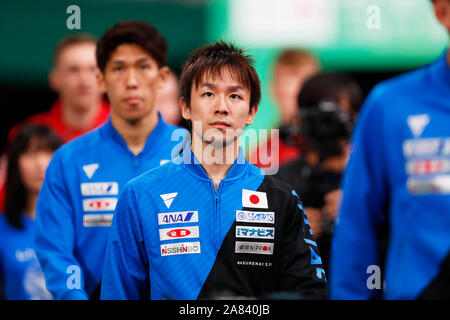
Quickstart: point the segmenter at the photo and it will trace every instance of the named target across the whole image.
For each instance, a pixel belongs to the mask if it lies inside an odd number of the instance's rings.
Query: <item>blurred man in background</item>
[[[58,94],[58,98],[53,104],[49,111],[32,115],[13,127],[8,134],[8,141],[12,141],[23,124],[28,123],[38,125],[44,125],[50,128],[65,142],[69,141],[104,123],[109,117],[109,106],[103,99],[96,77],[98,70],[95,56],[96,44],[96,39],[87,34],[74,34],[62,39],[54,49],[53,66],[48,76],[50,87]],[[0,212],[3,207],[4,197],[4,180],[7,163],[7,157],[4,153],[0,162]]]
[[[300,155],[300,151],[299,147],[289,140],[291,130],[294,128],[298,109],[297,104],[297,98],[305,81],[321,70],[320,62],[309,52],[299,49],[288,49],[281,52],[275,64],[273,73],[272,92],[276,105],[279,110],[281,119],[279,126],[280,132],[280,140],[277,148],[272,149],[271,140],[263,141],[259,141],[258,147],[250,155],[250,163],[254,164],[261,168],[267,169],[269,173],[271,167],[276,167],[296,158]],[[271,160],[268,164],[261,159],[260,154],[268,155]],[[278,153],[278,157],[271,156],[271,150]]]
[[[105,32],[97,44],[96,56],[99,69],[98,79],[100,87],[107,93],[111,106],[111,117],[103,126],[66,144],[55,152],[47,171],[36,209],[36,234],[35,249],[45,275],[47,287],[56,299],[94,299],[99,297],[104,255],[110,226],[119,194],[129,180],[171,159],[172,153],[179,142],[173,136],[178,128],[164,122],[155,106],[157,91],[164,85],[169,73],[166,61],[168,48],[165,40],[154,27],[145,22],[132,20],[119,22]],[[182,138],[186,131],[181,128],[177,138]]]
[[[450,71],[449,66],[450,54],[448,50],[433,63],[420,69],[381,83],[374,88],[365,102],[355,128],[352,150],[343,185],[343,199],[334,235],[330,266],[330,294],[333,299],[371,299],[381,295],[387,299],[450,299],[450,129]],[[450,0],[434,0],[433,5],[435,14],[439,22],[450,32]],[[386,256],[380,253],[380,244],[388,238]],[[388,229],[388,234],[382,232]]]
[[[109,106],[102,98],[102,94],[96,79],[97,65],[95,57],[96,39],[87,34],[75,34],[62,39],[54,50],[53,65],[48,77],[50,86],[58,94],[58,98],[54,103],[49,111],[33,115],[23,121],[26,123],[39,124],[48,126],[56,132],[65,143],[102,124],[109,118]],[[9,140],[13,138],[21,124],[21,122],[11,129],[8,135]]]
[[[305,140],[303,153],[300,157],[281,166],[276,176],[292,186],[300,195],[312,229],[320,250],[325,271],[327,274],[331,236],[341,197],[340,183],[342,174],[347,163],[349,139],[353,127],[353,123],[362,101],[362,92],[357,82],[348,76],[339,73],[325,72],[311,77],[304,85],[298,96],[298,102],[299,122],[294,125],[298,128],[295,134],[302,136]]]

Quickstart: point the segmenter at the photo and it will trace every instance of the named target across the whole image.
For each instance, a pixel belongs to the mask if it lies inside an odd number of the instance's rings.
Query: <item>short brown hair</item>
[[[181,76],[180,83],[180,92],[188,107],[190,106],[191,94],[191,90],[194,83],[197,87],[205,75],[219,75],[224,67],[227,67],[231,73],[244,87],[250,91],[250,109],[259,103],[261,97],[260,80],[252,64],[254,63],[253,58],[245,53],[244,50],[236,48],[233,44],[230,44],[223,41],[217,41],[212,44],[204,46],[194,51],[188,60],[184,65]]]
[[[88,43],[93,43],[91,44],[96,45],[96,39],[93,35],[86,33],[76,33],[78,34],[73,34],[63,38],[60,40],[54,49],[53,56],[53,64],[56,65],[59,58],[59,57],[64,50],[71,46],[76,45]]]
[[[123,44],[135,44],[140,46],[154,58],[160,68],[166,65],[168,46],[166,41],[158,31],[151,25],[144,21],[127,20],[127,21],[118,22],[111,28],[107,30],[102,37],[98,40],[96,53],[98,68],[104,73],[106,65],[112,54],[116,49],[119,46]]]
[[[301,67],[308,64],[315,65],[320,70],[320,63],[313,54],[307,51],[302,49],[298,49],[290,48],[291,49],[286,49],[281,52],[278,56],[276,63],[276,65],[286,65],[292,67]]]

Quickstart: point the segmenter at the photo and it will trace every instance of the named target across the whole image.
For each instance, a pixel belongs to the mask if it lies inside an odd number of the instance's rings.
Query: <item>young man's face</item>
[[[160,89],[167,79],[169,72],[167,67],[159,68],[157,62],[148,52],[138,45],[134,44],[123,44],[118,46],[111,56],[106,65],[104,73],[99,75],[99,81],[102,88],[107,94],[110,101],[112,114],[130,123],[137,122],[157,111],[154,107],[155,103],[156,92]]]
[[[86,110],[98,104],[101,97],[101,92],[96,78],[97,68],[95,53],[96,47],[95,43],[86,42],[86,43],[73,44],[63,49],[57,58],[56,63],[49,76],[50,85],[54,90],[58,92],[65,105],[69,105],[74,108]]]
[[[302,67],[296,67],[280,64],[275,67],[272,87],[272,91],[276,100],[279,109],[281,114],[281,120],[284,124],[288,124],[291,119],[295,116],[298,110],[297,102],[297,98],[303,84],[309,78],[319,71],[316,65],[310,64],[306,64]]]
[[[198,87],[193,84],[191,91],[191,98],[189,107],[184,99],[181,99],[182,114],[185,119],[192,121],[192,134],[201,138],[203,142],[208,143],[213,141],[219,146],[224,146],[236,141],[244,128],[253,122],[258,106],[250,107],[250,91],[242,84],[235,79],[227,69],[223,69],[220,75],[209,77],[204,76]]]

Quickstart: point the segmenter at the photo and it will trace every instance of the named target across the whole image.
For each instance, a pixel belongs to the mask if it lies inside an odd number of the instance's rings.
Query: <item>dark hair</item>
[[[26,124],[21,126],[15,139],[11,141],[7,148],[8,156],[5,199],[5,216],[10,224],[18,228],[23,228],[20,217],[25,208],[27,192],[22,180],[19,165],[19,159],[22,154],[28,151],[33,141],[36,141],[36,148],[39,150],[46,150],[55,151],[62,143],[61,139],[49,128],[42,125],[36,125]]]
[[[78,34],[73,34],[63,38],[60,40],[54,49],[53,56],[53,64],[56,65],[60,55],[67,48],[71,46],[76,45],[88,43],[93,43],[91,44],[96,45],[96,39],[93,35],[86,33],[76,33]]]
[[[317,106],[321,102],[326,101],[338,103],[343,93],[347,94],[350,101],[351,109],[351,113],[356,114],[359,110],[363,101],[363,93],[358,83],[351,77],[343,74],[332,72],[321,72],[321,73],[314,75],[305,82],[298,96],[297,102],[300,108]]]
[[[230,44],[223,41],[219,41],[212,44],[204,46],[194,51],[183,67],[180,82],[180,93],[188,106],[190,106],[191,92],[194,83],[197,87],[205,75],[212,76],[220,75],[221,71],[225,67],[229,68],[232,76],[250,91],[250,109],[259,103],[261,96],[260,80],[252,64],[254,63],[253,58],[245,53],[244,50],[236,48],[233,44]]]
[[[155,28],[146,22],[142,21],[129,20],[116,23],[113,27],[107,30],[97,42],[96,55],[98,67],[104,73],[108,61],[117,47],[123,44],[134,44],[138,45],[148,52],[156,61],[160,68],[166,65],[168,46],[166,41]]]

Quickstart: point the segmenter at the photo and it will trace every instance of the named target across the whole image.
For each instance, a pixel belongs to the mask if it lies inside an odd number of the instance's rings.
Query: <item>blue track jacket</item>
[[[385,275],[384,299],[413,299],[423,297],[436,298],[450,292],[449,272],[450,232],[450,70],[444,54],[437,61],[425,67],[381,83],[375,87],[367,98],[357,122],[353,138],[353,149],[343,182],[343,200],[334,237],[330,274],[330,285],[331,297],[335,299],[370,299],[376,295],[376,266],[380,265],[379,244],[380,232],[385,224],[389,230],[386,263],[381,273]],[[387,234],[380,235],[386,239]]]
[[[109,229],[118,198],[126,183],[131,179],[177,156],[187,131],[165,123],[159,114],[159,121],[149,136],[142,152],[136,156],[129,150],[125,142],[113,126],[110,120],[101,127],[63,146],[56,151],[47,170],[45,179],[38,199],[37,208],[35,249],[45,275],[48,288],[56,299],[86,299],[94,295],[99,296],[101,276]]]

